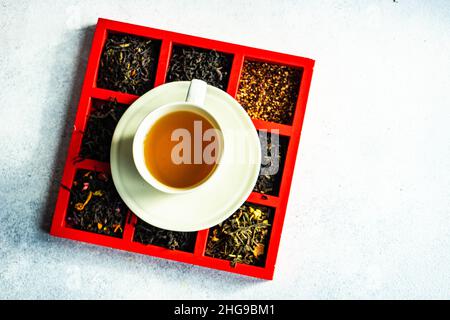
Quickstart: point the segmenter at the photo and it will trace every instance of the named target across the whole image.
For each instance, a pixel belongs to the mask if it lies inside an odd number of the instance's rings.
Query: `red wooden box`
[[[314,61],[310,59],[207,39],[161,30],[103,19],[99,18],[93,41],[73,132],[57,201],[50,234],[56,236],[105,246],[198,265],[265,279],[272,279],[275,266],[297,152],[313,69]],[[75,229],[66,225],[66,215],[70,193],[64,186],[71,187],[77,170],[84,169],[110,172],[109,164],[90,160],[74,161],[80,150],[83,134],[91,108],[93,99],[107,100],[112,97],[122,104],[130,104],[136,100],[138,96],[97,88],[96,82],[102,50],[109,33],[125,33],[160,40],[161,44],[154,85],[155,87],[165,82],[173,44],[212,49],[233,55],[227,91],[232,97],[236,96],[244,60],[261,61],[303,69],[292,125],[286,125],[258,120],[252,120],[257,129],[278,129],[281,136],[287,137],[289,141],[278,196],[269,196],[253,192],[247,200],[252,203],[274,208],[274,214],[264,267],[254,266],[239,263],[232,267],[229,261],[205,256],[204,252],[207,243],[209,229],[197,232],[195,247],[192,253],[133,242],[134,227],[138,218],[128,211],[122,239]]]

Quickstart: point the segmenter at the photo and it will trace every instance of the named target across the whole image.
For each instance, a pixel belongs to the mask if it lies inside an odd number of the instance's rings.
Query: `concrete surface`
[[[349,0],[321,1],[39,1],[0,0],[0,298],[328,298],[450,298],[450,1],[397,0],[359,1]],[[276,273],[275,281],[267,282],[206,269],[49,237],[48,231],[86,63],[93,27],[98,16],[310,57],[317,60]]]

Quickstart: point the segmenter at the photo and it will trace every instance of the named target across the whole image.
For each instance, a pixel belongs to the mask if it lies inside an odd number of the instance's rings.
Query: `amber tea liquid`
[[[206,131],[214,128],[210,121],[201,115],[190,111],[176,111],[167,114],[156,121],[150,129],[144,141],[144,155],[147,168],[153,176],[161,183],[174,188],[189,188],[197,185],[206,180],[214,170],[216,166],[216,161],[207,163],[203,157],[203,153],[207,147],[211,151],[212,143],[218,145],[217,136],[209,140],[204,140],[203,138]],[[211,154],[216,158],[218,149]]]

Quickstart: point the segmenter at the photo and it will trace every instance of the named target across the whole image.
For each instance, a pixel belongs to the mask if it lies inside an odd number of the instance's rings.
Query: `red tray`
[[[310,59],[197,37],[99,18],[96,27],[73,131],[53,219],[50,233],[56,236],[173,260],[265,279],[272,279],[274,271],[288,199],[301,132],[313,69],[314,61]],[[257,129],[278,129],[281,136],[287,136],[289,140],[279,192],[279,196],[269,196],[254,192],[250,196],[247,201],[256,204],[274,208],[273,222],[264,267],[239,264],[233,267],[229,261],[205,256],[204,252],[207,243],[209,229],[197,232],[195,247],[192,253],[168,249],[152,245],[144,245],[132,240],[137,219],[134,214],[128,212],[122,239],[75,229],[68,226],[65,220],[70,194],[64,186],[71,187],[77,170],[82,169],[110,172],[110,164],[91,160],[74,161],[80,150],[83,134],[91,108],[93,99],[106,100],[114,98],[121,104],[132,104],[138,96],[108,90],[96,87],[96,80],[103,47],[109,33],[123,33],[161,40],[161,46],[154,84],[155,87],[164,83],[169,64],[173,44],[178,44],[215,50],[234,55],[232,63],[227,92],[235,98],[238,89],[239,81],[244,60],[261,61],[302,68],[303,72],[292,126],[258,120],[252,120]]]

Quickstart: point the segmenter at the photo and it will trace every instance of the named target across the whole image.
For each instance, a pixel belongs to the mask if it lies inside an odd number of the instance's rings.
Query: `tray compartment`
[[[236,98],[244,108],[252,119],[256,119],[288,125],[292,124],[302,76],[303,69],[279,64],[245,59],[242,70],[237,93]]]
[[[76,172],[74,180],[70,189],[70,195],[66,217],[66,225],[72,228],[102,234],[121,238],[125,227],[125,221],[128,211],[127,207],[118,194],[115,188],[110,175],[104,172],[99,172],[81,169]]]
[[[189,81],[193,79],[199,79],[204,81],[211,85],[223,90],[227,90],[233,58],[233,55],[225,53],[212,49],[205,49],[192,46],[179,45],[174,44],[172,48],[171,56],[169,64],[169,68],[167,74],[166,82],[179,81]]]
[[[138,218],[135,218],[136,222],[134,225],[134,232],[133,241],[140,243],[144,245],[152,245],[166,248],[172,250],[176,250],[188,252],[193,252],[195,247],[197,232],[176,232],[158,228],[149,224]]]
[[[159,56],[161,45],[161,40],[141,37],[124,33],[118,33],[110,32],[104,44],[99,63],[97,82],[97,87],[137,95],[141,95],[154,87]]]
[[[260,175],[259,176],[253,191],[263,194],[269,195],[278,196],[280,188],[289,141],[288,137],[278,135],[269,130],[259,130],[259,136],[261,144],[262,160]]]
[[[128,106],[123,104],[119,104],[115,99],[112,98],[108,101],[94,99],[92,102],[92,106],[83,135],[80,151],[78,156],[78,160],[89,159],[105,162],[109,162],[110,148],[113,134],[116,126],[121,117],[126,110]]]
[[[205,255],[218,259],[229,260],[233,268],[237,263],[258,266],[264,266],[266,253],[269,243],[271,228],[275,210],[270,207],[258,205],[249,202],[245,202],[230,218],[209,230],[208,241],[206,246]]]

